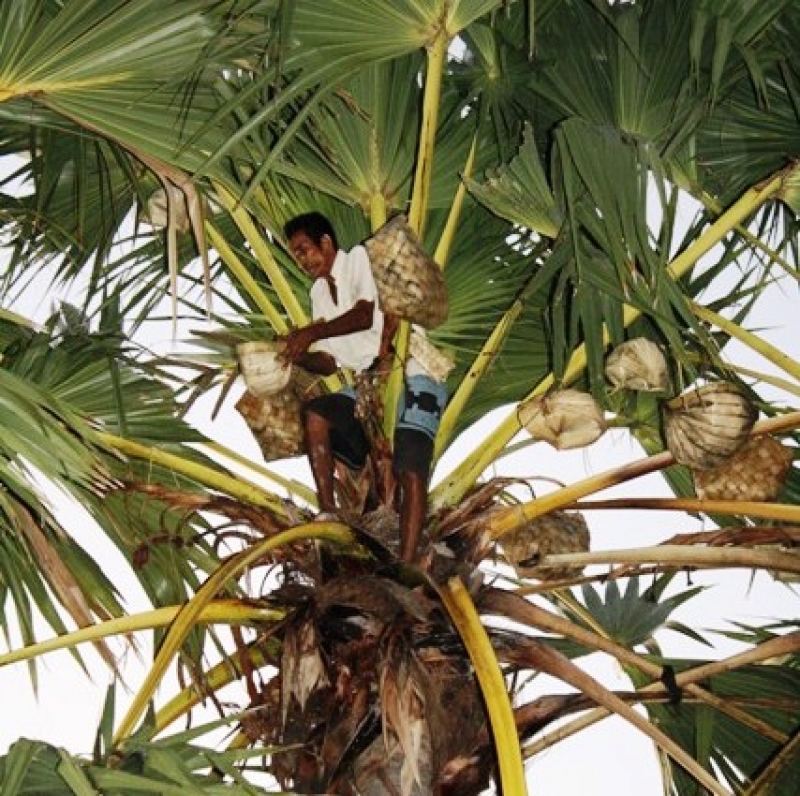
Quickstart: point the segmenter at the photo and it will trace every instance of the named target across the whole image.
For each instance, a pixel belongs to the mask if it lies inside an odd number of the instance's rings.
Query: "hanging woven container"
[[[554,511],[528,522],[503,535],[499,542],[504,558],[513,566],[519,578],[535,578],[541,580],[557,580],[581,576],[584,567],[539,567],[539,563],[544,556],[589,551],[590,536],[587,524],[582,514],[578,512]]]
[[[427,372],[435,381],[444,382],[456,364],[448,355],[432,343],[426,335],[412,329],[409,339],[409,353]]]
[[[784,484],[794,458],[792,450],[767,434],[748,438],[741,448],[721,465],[715,468],[693,471],[696,495],[701,499],[714,500],[732,500],[766,502],[774,500]]]
[[[711,469],[719,466],[737,451],[746,441],[757,417],[757,411],[737,387],[727,382],[713,382],[689,390],[668,402],[663,411],[664,431],[667,447],[678,462],[694,469]]]
[[[627,389],[639,391],[660,392],[668,389],[669,379],[666,359],[660,347],[648,339],[640,337],[626,341],[613,349],[606,359],[605,374],[610,383],[618,389]]]
[[[269,462],[302,454],[304,450],[302,418],[301,413],[301,400],[294,389],[291,388],[267,395],[257,395],[249,390],[245,391],[235,406],[256,438],[265,461]]]
[[[265,341],[250,341],[238,344],[236,348],[240,371],[249,391],[258,396],[267,396],[283,390],[288,385],[292,375],[292,366],[284,362],[281,357],[282,344],[276,341]]]
[[[364,242],[371,264],[378,291],[380,307],[383,311],[428,328],[439,326],[448,316],[449,304],[444,274],[435,261],[425,253],[419,241],[403,215],[396,215]]]
[[[595,442],[606,430],[607,426],[603,411],[591,395],[574,389],[564,389],[547,395],[529,400],[519,406],[518,415],[520,422],[534,438],[545,440],[559,450],[564,450],[582,447]]]

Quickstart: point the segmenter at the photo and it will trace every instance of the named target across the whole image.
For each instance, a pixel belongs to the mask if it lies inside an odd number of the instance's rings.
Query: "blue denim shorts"
[[[399,403],[398,416],[394,438],[393,471],[398,475],[405,473],[415,473],[425,481],[428,481],[434,450],[434,442],[448,394],[445,385],[423,375],[409,377],[406,381],[406,387]]]
[[[407,377],[404,391],[399,400],[394,442],[394,454],[393,461],[395,472],[400,473],[408,471],[415,472],[427,479],[433,454],[433,444],[447,399],[447,390],[445,385],[424,375]],[[369,450],[369,443],[361,423],[355,415],[355,391],[349,386],[339,391],[313,399],[305,404],[305,410],[326,417],[331,423],[331,442],[334,455],[352,469],[360,469],[365,465]]]
[[[400,429],[406,429],[418,431],[434,440],[448,396],[446,385],[423,374],[407,377],[405,384],[405,389],[398,404],[398,417],[396,427]]]

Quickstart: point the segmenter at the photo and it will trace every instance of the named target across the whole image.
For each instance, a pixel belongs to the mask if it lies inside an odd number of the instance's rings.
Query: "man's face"
[[[305,232],[298,232],[291,237],[289,243],[290,250],[295,259],[302,269],[311,276],[315,278],[325,277],[330,273],[336,253],[329,235],[324,235],[319,243],[315,243]]]

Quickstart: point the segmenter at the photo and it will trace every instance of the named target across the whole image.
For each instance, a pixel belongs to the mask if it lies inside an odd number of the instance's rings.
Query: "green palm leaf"
[[[552,192],[548,184],[534,143],[532,129],[527,126],[524,141],[516,157],[494,175],[489,175],[483,182],[468,180],[469,191],[484,205],[495,213],[545,237],[553,239],[557,238],[563,221]]]
[[[266,790],[238,778],[236,766],[253,754],[247,750],[220,753],[195,744],[181,747],[177,742],[152,744],[142,743],[127,754],[105,764],[91,763],[70,755],[65,751],[40,742],[20,740],[0,760],[0,776],[8,796],[30,793],[46,793],[55,796],[88,796],[99,792],[133,796],[137,794],[157,794],[161,796],[178,796],[187,792],[209,795],[224,792],[233,796],[253,796],[282,793],[275,789]],[[220,771],[226,772],[234,781],[220,784]]]
[[[744,791],[748,782],[755,780],[762,769],[781,748],[781,744],[762,734],[704,706],[681,703],[675,706],[648,705],[647,710],[665,731],[693,756],[706,762],[707,767],[716,766],[725,779],[739,791]],[[797,730],[797,695],[800,679],[799,673],[784,669],[773,672],[773,667],[753,666],[730,672],[711,678],[707,686],[724,701],[739,705],[787,739]],[[768,792],[776,794],[791,794],[800,772],[800,765],[796,758],[782,769]],[[687,795],[696,792],[696,784],[675,768],[671,773],[675,781],[676,792]],[[671,661],[677,671],[689,662]]]
[[[601,591],[590,584],[582,586],[583,606],[568,600],[564,607],[565,612],[577,624],[587,626],[588,616],[593,627],[625,647],[632,648],[650,641],[655,633],[666,625],[671,614],[701,592],[703,587],[693,587],[666,598],[662,595],[673,578],[670,574],[659,578],[642,591],[639,577],[629,578],[624,593],[616,580],[609,581]]]

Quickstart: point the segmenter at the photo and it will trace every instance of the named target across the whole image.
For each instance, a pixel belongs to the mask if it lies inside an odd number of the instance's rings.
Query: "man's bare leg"
[[[427,513],[427,489],[425,480],[418,473],[410,472],[404,472],[399,475],[400,497],[400,532],[401,536],[400,557],[405,562],[413,563],[416,559],[420,537]]]
[[[334,484],[334,461],[331,446],[330,422],[322,416],[307,410],[304,414],[304,429],[306,450],[318,494],[319,510],[329,512],[336,512],[336,506]]]

